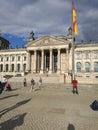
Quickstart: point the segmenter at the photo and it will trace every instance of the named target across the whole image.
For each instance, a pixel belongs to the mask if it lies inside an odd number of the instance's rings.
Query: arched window
[[[98,72],[98,62],[94,62],[94,72]]]
[[[14,64],[12,64],[11,69],[12,67],[12,73],[14,70]]]
[[[79,62],[77,62],[76,66],[77,72],[81,72],[81,63]]]
[[[9,69],[9,65],[7,64],[6,64],[6,71],[7,73]]]
[[[3,72],[3,64],[1,64],[0,69],[1,72]]]
[[[20,72],[20,64],[17,64],[17,71]]]
[[[26,69],[26,64],[23,64],[23,70],[25,73]]]
[[[90,64],[91,63],[87,62],[85,64],[85,70],[86,72],[90,72]]]

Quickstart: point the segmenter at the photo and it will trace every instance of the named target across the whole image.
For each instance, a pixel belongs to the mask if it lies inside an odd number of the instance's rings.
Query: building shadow
[[[20,126],[24,123],[24,117],[25,117],[27,113],[23,113],[25,114],[20,114],[16,116],[15,116],[12,118],[0,124],[0,130],[14,130],[15,127]]]
[[[0,98],[0,100],[7,99],[5,98],[9,98],[20,95],[18,94],[13,94],[15,95],[11,95]]]
[[[19,102],[12,106],[5,109],[1,111],[0,112],[0,119],[1,117],[1,116],[12,110],[17,108],[21,106],[22,105],[26,104],[27,103],[32,99],[30,98],[31,99],[24,100]]]
[[[75,130],[75,129],[74,125],[69,123],[67,129],[68,130]]]

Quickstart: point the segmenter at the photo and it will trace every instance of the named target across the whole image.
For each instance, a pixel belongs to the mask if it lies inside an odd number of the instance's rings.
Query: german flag
[[[73,33],[76,35],[78,35],[78,31],[77,20],[77,15],[75,7],[73,1],[72,4],[72,19],[73,29]]]

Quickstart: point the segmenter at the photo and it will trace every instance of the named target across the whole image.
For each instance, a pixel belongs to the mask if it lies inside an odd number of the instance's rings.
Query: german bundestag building
[[[29,39],[25,47],[21,48],[15,48],[13,49],[9,47],[9,41],[1,37],[0,38],[0,76],[9,75],[13,76],[13,77],[21,75],[21,77],[28,77],[28,75],[32,77],[37,76],[42,76],[43,79],[48,78],[44,81],[48,81],[49,77],[51,82],[52,81],[60,83],[71,83],[72,71],[72,30],[70,27],[68,30],[68,35],[66,36],[53,36],[45,35],[35,40],[34,37],[34,33],[32,32],[31,31]],[[74,53],[74,72],[75,76],[79,83],[83,83],[96,84],[98,83],[98,43],[91,42],[89,43],[82,43],[84,42],[75,44]],[[55,80],[55,77],[57,77],[57,80]]]

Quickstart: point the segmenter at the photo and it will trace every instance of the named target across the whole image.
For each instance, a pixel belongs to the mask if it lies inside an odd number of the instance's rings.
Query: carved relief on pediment
[[[55,37],[50,37],[46,36],[48,37],[43,37],[30,43],[29,46],[29,47],[42,46],[49,46],[52,45],[50,46],[55,45],[65,44],[65,42],[58,39],[53,38]]]

